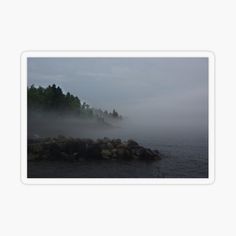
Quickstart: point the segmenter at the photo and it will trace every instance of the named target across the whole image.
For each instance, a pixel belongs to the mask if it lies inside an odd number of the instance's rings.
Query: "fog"
[[[28,114],[28,138],[43,137],[55,137],[59,135],[68,137],[91,138],[99,138],[99,137],[103,138],[106,133],[109,136],[116,135],[117,131],[123,128],[125,122],[122,119],[122,122],[118,120],[108,119],[104,123],[99,121],[95,118],[81,118],[77,116],[70,114],[71,115],[64,114],[62,115],[57,112],[35,111],[30,111]]]
[[[208,132],[208,58],[202,58],[93,58],[30,58],[28,61],[28,86],[32,85],[45,87],[52,84],[56,84],[62,88],[64,92],[69,92],[75,95],[93,107],[105,110],[111,110],[114,108],[124,117],[122,121],[112,123],[112,127],[107,127],[101,126],[89,121],[90,123],[78,119],[68,118],[58,119],[53,121],[51,126],[48,117],[44,114],[40,122],[48,122],[31,124],[29,129],[37,134],[37,129],[41,131],[45,130],[44,135],[52,135],[61,133],[65,135],[89,137],[95,138],[105,136],[126,138],[134,138],[139,140],[148,139],[152,142],[164,144],[187,144],[206,145]]]

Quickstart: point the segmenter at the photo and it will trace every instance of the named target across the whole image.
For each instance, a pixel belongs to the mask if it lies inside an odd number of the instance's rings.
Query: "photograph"
[[[235,154],[236,112],[235,108],[236,94],[236,72],[235,68],[236,34],[234,30],[236,20],[235,1],[179,1],[131,0],[117,1],[105,0],[47,1],[26,1],[4,0],[0,2],[1,55],[1,134],[0,183],[1,187],[0,236],[66,236],[157,236],[183,236],[236,235],[235,218],[236,207],[235,172],[236,161]]]
[[[208,61],[208,57],[86,57],[27,57],[27,178],[208,178]]]

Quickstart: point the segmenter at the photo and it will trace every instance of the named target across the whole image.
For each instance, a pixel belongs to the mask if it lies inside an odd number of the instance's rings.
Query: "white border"
[[[27,51],[22,53],[21,58],[21,181],[25,184],[210,184],[214,183],[215,177],[215,66],[214,68],[215,60],[214,53],[209,51]],[[112,58],[121,57],[195,57],[207,57],[209,62],[208,72],[209,74],[209,104],[208,108],[209,112],[209,149],[208,162],[209,174],[208,178],[27,178],[27,58],[29,57],[114,57]]]

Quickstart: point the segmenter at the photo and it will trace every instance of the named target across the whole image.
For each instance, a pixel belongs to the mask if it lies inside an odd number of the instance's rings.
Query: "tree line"
[[[28,100],[27,102],[29,110],[36,110],[53,111],[71,113],[76,114],[82,117],[95,117],[99,119],[110,118],[121,119],[122,117],[115,109],[111,112],[100,110],[102,109],[96,109],[91,107],[87,103],[83,102],[77,97],[68,92],[65,95],[60,87],[54,84],[44,88],[40,86],[38,87],[33,86],[28,87],[28,91],[27,96]]]

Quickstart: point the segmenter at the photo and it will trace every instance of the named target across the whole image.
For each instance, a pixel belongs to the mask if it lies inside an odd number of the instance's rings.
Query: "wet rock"
[[[117,154],[112,154],[112,158],[113,160],[117,160],[118,156]]]
[[[127,148],[127,144],[125,143],[120,143],[122,144],[118,144],[117,147],[118,148],[124,149]]]
[[[105,137],[103,139],[103,143],[106,143],[110,141],[109,138]]]
[[[127,146],[130,147],[130,148],[139,146],[139,144],[133,140],[129,139],[127,142]]]
[[[103,149],[101,152],[102,158],[106,159],[110,159],[112,156],[112,152],[111,151],[107,149]]]
[[[98,159],[102,158],[101,152],[101,148],[100,148],[99,144],[95,143],[91,144],[87,147],[87,149],[85,155],[88,158],[94,159]]]
[[[57,138],[58,141],[66,141],[66,137],[62,135],[58,135]]]
[[[113,147],[112,143],[110,141],[108,144],[107,142],[107,147],[108,149],[112,149]]]
[[[141,158],[144,157],[145,151],[145,149],[141,147],[142,148],[137,149],[135,152],[137,156]]]
[[[154,160],[155,155],[150,149],[146,149],[145,151],[144,158],[147,159],[152,160],[153,159]]]
[[[98,138],[96,141],[96,143],[101,144],[103,143],[103,140]]]
[[[119,148],[118,147],[117,152],[118,157],[123,157],[125,153],[125,149],[121,148]]]
[[[54,138],[43,138],[28,140],[28,160],[32,161],[37,160],[61,160],[72,161],[85,159],[89,159],[93,160],[98,159],[104,159],[127,160],[160,160],[160,154],[158,150],[153,150],[142,147],[138,143],[131,139],[126,142],[123,142],[119,139],[110,139],[106,138],[102,139],[98,139],[95,141],[91,139],[67,138],[63,136],[61,136]]]
[[[40,155],[39,154],[29,153],[28,156],[28,160],[32,161],[39,160],[40,159]]]
[[[160,152],[157,150],[153,150],[153,151],[155,154],[156,155],[160,155]]]
[[[113,153],[117,153],[117,149],[115,148],[110,151]]]
[[[110,142],[112,142],[113,146],[117,147],[120,143],[121,145],[121,139],[114,139]]]
[[[131,159],[132,157],[131,152],[127,149],[125,149],[124,158],[127,159]]]
[[[133,156],[132,154],[132,159],[137,160],[140,158],[138,156],[134,154]]]

